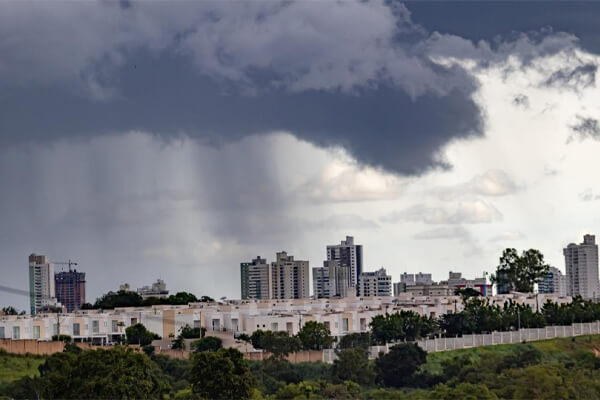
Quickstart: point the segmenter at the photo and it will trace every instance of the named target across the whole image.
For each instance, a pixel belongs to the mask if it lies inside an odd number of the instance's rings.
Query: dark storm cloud
[[[589,139],[600,140],[600,125],[598,120],[594,118],[577,115],[577,123],[571,126],[571,129],[574,133],[569,137],[568,142],[571,142],[575,137],[580,140]]]
[[[312,90],[296,93],[274,90],[251,96],[229,91],[225,93],[219,84],[195,73],[190,65],[179,59],[154,59],[149,55],[137,53],[134,59],[136,68],[124,68],[119,71],[120,95],[111,101],[99,102],[56,88],[10,89],[0,99],[0,125],[2,144],[6,145],[15,140],[42,140],[64,136],[79,137],[137,129],[153,132],[169,137],[182,133],[195,137],[219,141],[240,138],[247,135],[282,130],[289,131],[301,138],[323,146],[341,145],[347,148],[359,161],[404,173],[416,173],[439,162],[432,156],[439,148],[453,138],[464,137],[480,132],[482,125],[478,108],[466,93],[456,90],[444,96],[428,94],[414,99],[400,89],[387,87],[348,95],[337,91],[320,91]]]
[[[595,85],[595,78],[598,66],[594,64],[583,64],[585,65],[580,65],[574,68],[563,68],[553,73],[544,83],[546,86],[563,87],[570,88],[574,90],[579,90]]]
[[[525,1],[521,2],[507,1],[467,1],[463,2],[453,1],[414,1],[406,4],[415,23],[420,24],[427,30],[456,35],[474,41],[484,40],[497,45],[523,32],[539,31],[543,29],[551,29],[555,32],[568,32],[579,38],[579,42],[584,49],[591,52],[600,53],[600,34],[597,17],[600,13],[600,2],[592,1]]]
[[[62,137],[84,137],[140,129],[169,138],[182,134],[218,143],[282,129],[320,146],[343,146],[360,162],[404,174],[415,174],[444,162],[435,157],[436,152],[452,139],[481,134],[483,126],[479,109],[470,97],[477,84],[459,67],[443,67],[432,63],[422,43],[428,34],[412,24],[405,8],[375,1],[351,3],[294,3],[258,2],[238,4],[211,2],[187,3],[180,9],[152,3],[121,3],[121,7],[107,3],[72,4],[58,9],[71,16],[74,24],[67,29],[62,25],[68,18],[32,6],[5,5],[3,32],[12,40],[0,46],[4,57],[0,62],[0,83],[4,81],[0,105],[0,141],[4,145],[26,140],[52,140]],[[32,23],[40,24],[34,33],[23,28]],[[354,20],[363,24],[358,31],[349,22]],[[57,46],[50,53],[46,46]],[[33,20],[32,16],[49,18]]]

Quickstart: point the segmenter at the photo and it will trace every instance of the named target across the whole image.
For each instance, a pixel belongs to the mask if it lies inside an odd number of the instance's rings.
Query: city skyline
[[[354,266],[345,259],[345,266],[340,265],[340,260],[332,250],[340,245],[326,245],[326,259],[322,267],[310,266],[310,260],[294,260],[294,256],[282,251],[276,253],[274,262],[269,263],[267,258],[257,257],[250,262],[240,262],[240,272],[241,289],[238,296],[231,296],[230,299],[263,299],[342,298],[355,295],[350,272]],[[469,287],[477,290],[484,296],[492,295],[492,284],[487,281],[487,272],[481,277],[476,276],[471,279],[462,276],[462,272],[447,270],[450,277],[446,280],[434,280],[429,272],[404,271],[397,280],[382,267],[366,271],[362,265],[363,245],[355,245],[353,236],[347,236],[341,241],[341,247],[358,248],[360,271],[355,296],[394,296],[407,291],[407,287],[417,287],[417,292],[429,293],[428,287],[432,287],[437,295],[443,293],[452,294],[454,289]],[[595,242],[595,235],[585,234],[580,244],[572,242],[563,249],[565,272],[551,265],[547,277],[540,281],[536,291],[540,293],[554,293],[571,296],[580,295],[585,299],[595,299],[600,288],[600,280],[598,274],[598,247]],[[79,264],[70,262],[53,262],[45,255],[39,255],[32,253],[29,257],[30,284],[29,295],[31,303],[31,314],[34,314],[34,299],[37,308],[44,305],[55,306],[60,300],[57,288],[56,295],[42,295],[47,292],[53,292],[53,288],[38,289],[34,292],[33,287],[41,286],[45,277],[54,276],[58,286],[59,276],[63,279],[64,271],[54,273],[54,265],[69,265],[69,272],[83,277],[83,296],[77,302],[82,305],[85,301],[85,272],[72,271],[70,266]],[[159,278],[150,286],[144,286],[136,291],[143,297],[167,297],[169,293],[163,280]],[[127,283],[121,283],[118,290],[131,291],[131,286]],[[74,309],[71,298],[68,305],[63,300],[62,304],[69,312]],[[378,288],[380,278],[384,278],[383,289]],[[340,285],[339,279],[348,280]],[[114,291],[106,289],[102,294]],[[19,289],[9,288],[16,293]],[[216,296],[225,299],[229,296]],[[369,283],[365,286],[362,279]],[[181,291],[190,291],[184,287]],[[54,278],[49,282],[54,285]],[[445,288],[436,286],[444,284]],[[24,295],[28,292],[20,290]]]
[[[491,3],[381,2],[249,2],[235,8],[219,2],[187,2],[171,8],[160,2],[0,3],[0,33],[8,39],[0,43],[0,144],[0,273],[5,286],[27,291],[28,272],[23,258],[32,252],[81,261],[86,271],[88,301],[125,282],[148,284],[146,277],[162,277],[173,291],[186,290],[215,297],[239,297],[239,262],[283,249],[314,266],[321,266],[324,244],[336,243],[350,233],[365,247],[365,271],[384,267],[393,278],[405,271],[428,271],[439,281],[452,269],[471,277],[493,272],[504,247],[540,249],[549,264],[564,271],[563,248],[587,234],[600,232],[600,191],[594,171],[600,169],[598,65],[600,48],[596,32],[600,4],[534,3]],[[2,292],[0,303],[28,309],[27,297]]]

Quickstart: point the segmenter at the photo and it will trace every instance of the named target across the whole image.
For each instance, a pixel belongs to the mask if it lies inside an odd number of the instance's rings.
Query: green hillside
[[[347,349],[336,364],[310,363],[295,364],[276,359],[246,363],[251,395],[256,399],[385,399],[408,400],[445,399],[600,399],[600,335],[594,335],[508,345],[500,345],[426,354],[410,345],[399,346],[408,352],[386,365],[392,369],[412,363],[416,366],[411,370],[398,370],[387,376],[382,375],[381,360],[368,361],[359,348]],[[19,356],[0,353],[0,397],[12,393],[18,398],[31,396],[42,391],[49,397],[101,397],[101,393],[89,392],[64,392],[63,385],[55,385],[56,380],[71,379],[73,374],[82,374],[80,378],[90,383],[88,389],[106,387],[103,383],[107,372],[100,370],[110,364],[109,371],[116,366],[113,362],[98,361],[103,357],[122,361],[122,353],[130,357],[133,364],[120,363],[123,369],[118,375],[123,378],[119,393],[125,393],[141,385],[129,385],[126,376],[137,372],[143,378],[148,378],[148,387],[172,398],[188,398],[195,383],[205,372],[195,375],[194,368],[198,360],[180,360],[154,355],[149,358],[116,348],[107,352],[88,352],[77,354],[52,356],[53,364],[47,376],[10,385],[24,376],[40,376],[36,368],[44,361],[45,357]],[[218,362],[209,369],[219,376],[224,360],[218,361],[212,360]],[[415,358],[420,358],[419,364],[414,364]],[[35,393],[29,390],[35,385]],[[68,390],[80,390],[73,386]],[[207,371],[205,367],[196,371]]]
[[[25,356],[9,354],[0,350],[0,393],[1,395],[9,384],[23,377],[28,376],[32,377],[39,375],[38,368],[39,365],[44,362],[45,358],[29,355]]]

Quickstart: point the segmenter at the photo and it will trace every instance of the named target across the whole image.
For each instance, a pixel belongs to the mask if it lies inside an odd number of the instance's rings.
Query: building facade
[[[250,262],[240,263],[241,281],[241,299],[270,299],[272,290],[270,266],[267,261],[259,256]]]
[[[567,292],[567,280],[565,275],[563,275],[561,271],[554,267],[550,267],[548,274],[538,283],[538,292],[547,294],[552,293],[557,294],[562,297],[565,297]]]
[[[256,330],[286,331],[294,336],[307,321],[321,322],[330,329],[332,336],[339,337],[352,333],[368,332],[371,319],[378,315],[392,314],[401,311],[412,311],[420,315],[436,318],[447,313],[459,312],[464,308],[460,296],[414,296],[406,293],[398,297],[383,296],[375,297],[332,299],[248,300],[230,300],[221,302],[193,303],[186,305],[159,305],[148,307],[127,307],[110,310],[82,310],[65,314],[49,314],[0,316],[0,338],[49,340],[58,333],[71,336],[75,342],[87,341],[97,344],[118,343],[125,336],[127,328],[140,322],[150,331],[164,338],[176,337],[184,326],[204,328],[209,332],[221,332],[233,336],[243,334],[251,335]],[[548,300],[561,304],[570,302],[571,298],[560,298],[553,294],[512,294],[501,296],[494,296],[489,300],[500,306],[509,301],[535,308],[537,303],[543,305]]]
[[[332,260],[330,261],[324,261],[323,267],[315,267],[312,269],[313,273],[313,296],[316,298],[342,298],[350,295],[354,295],[354,287],[350,285],[350,268],[344,266],[340,266],[338,260]]]
[[[372,272],[364,272],[359,275],[359,284],[358,288],[360,297],[385,296],[391,296],[392,282],[391,276],[387,274],[385,268],[380,268],[379,270]]]
[[[449,277],[447,283],[449,289],[453,291],[457,289],[461,289],[470,288],[475,290],[479,292],[484,296],[492,296],[492,284],[487,283],[487,280],[485,276],[480,278],[468,279],[464,278],[460,272],[455,272],[449,271]]]
[[[54,273],[56,300],[64,306],[65,311],[69,313],[80,309],[85,302],[86,292],[86,286],[85,273],[72,270]]]
[[[56,306],[54,270],[54,266],[46,256],[42,255],[31,254],[28,259],[29,263],[30,311],[32,315],[37,313],[48,307]]]
[[[310,298],[309,268],[309,261],[295,260],[293,256],[289,255],[284,251],[276,253],[276,261],[271,264],[272,299],[293,299]]]
[[[565,262],[567,282],[567,295],[573,297],[578,295],[586,299],[595,299],[599,297],[599,293],[600,285],[598,271],[598,247],[595,241],[595,236],[586,234],[583,243],[579,244],[570,243],[563,251]]]
[[[144,299],[152,297],[159,298],[167,298],[169,295],[169,291],[167,290],[166,283],[162,279],[158,279],[150,286],[144,286],[137,289],[137,293]]]
[[[338,261],[340,267],[347,267],[351,270],[349,276],[350,282],[350,286],[356,287],[358,283],[358,278],[363,270],[363,249],[362,245],[355,245],[353,236],[346,236],[346,240],[341,241],[340,245],[330,245],[326,246],[327,256],[327,261]]]

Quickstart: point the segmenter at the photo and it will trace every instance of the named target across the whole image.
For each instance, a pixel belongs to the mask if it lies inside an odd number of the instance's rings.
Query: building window
[[[239,326],[238,319],[234,318],[233,320],[232,318],[232,328],[234,332],[237,332],[239,330]]]
[[[53,324],[53,335],[59,335],[59,327],[58,323],[54,323],[56,324]]]
[[[16,326],[14,326],[13,329],[13,333],[12,338],[17,340],[20,339],[20,327]]]
[[[286,330],[288,333],[288,334],[292,335],[293,333],[293,323],[291,322],[287,322],[286,325]]]
[[[118,321],[116,320],[112,320],[111,323],[112,332],[117,332],[118,330]]]
[[[99,332],[99,322],[98,320],[94,320],[93,322],[92,320],[92,330],[94,334],[100,333]]]
[[[137,324],[137,318],[131,318],[131,325],[133,325]]]
[[[272,324],[271,322],[271,329],[273,332],[278,331],[278,324],[277,322],[273,322]]]
[[[364,318],[360,318],[360,329],[361,331],[365,331],[367,330],[366,325],[366,319]]]
[[[39,339],[40,337],[40,326],[33,326],[33,339]]]
[[[212,322],[212,330],[215,331],[220,331],[220,320],[218,319],[213,319]]]
[[[0,327],[0,339],[4,339],[5,337],[5,329],[4,327]]]
[[[324,326],[325,324],[326,329],[330,330],[330,322],[328,321],[324,321]]]
[[[342,321],[342,328],[344,332],[347,332],[348,330],[348,318],[343,318]]]
[[[78,323],[74,323],[73,326],[73,336],[80,336],[80,324]]]

